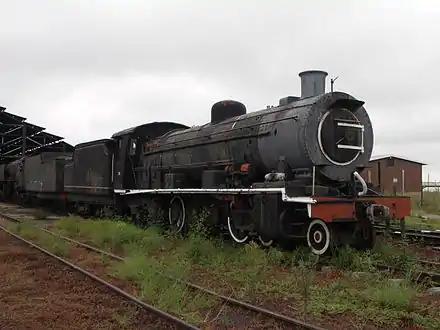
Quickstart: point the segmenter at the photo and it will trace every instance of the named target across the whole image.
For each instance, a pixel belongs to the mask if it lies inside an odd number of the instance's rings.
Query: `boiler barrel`
[[[220,169],[231,164],[250,163],[255,170],[253,179],[263,178],[266,173],[277,169],[280,156],[284,156],[290,168],[304,168],[318,165],[322,173],[332,180],[346,180],[359,164],[368,162],[372,149],[372,130],[369,118],[361,103],[342,91],[305,98],[283,106],[266,109],[226,119],[220,122],[170,133],[158,139],[155,150],[146,157],[152,168],[186,172],[195,180],[200,180],[204,169]],[[355,144],[363,141],[364,151],[336,148],[338,141],[334,141],[334,120],[358,121],[365,126],[362,139],[357,135],[361,130],[354,131]]]

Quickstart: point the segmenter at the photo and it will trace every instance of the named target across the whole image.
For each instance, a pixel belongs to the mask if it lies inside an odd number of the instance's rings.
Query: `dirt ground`
[[[155,316],[135,306],[127,300],[82,274],[77,272],[8,235],[0,230],[0,329],[4,330],[39,329],[173,329],[174,327],[161,321]]]

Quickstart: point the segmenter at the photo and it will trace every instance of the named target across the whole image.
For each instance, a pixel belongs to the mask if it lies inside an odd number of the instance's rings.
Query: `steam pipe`
[[[367,185],[365,181],[360,174],[356,171],[354,171],[353,174],[356,179],[361,183],[363,191],[362,189],[362,191],[358,193],[358,196],[362,196],[366,194],[368,190]]]

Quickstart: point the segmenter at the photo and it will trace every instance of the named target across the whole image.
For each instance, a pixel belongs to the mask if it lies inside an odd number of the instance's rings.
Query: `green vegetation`
[[[380,244],[371,252],[364,254],[348,248],[341,249],[330,261],[332,266],[319,271],[318,258],[303,248],[290,252],[281,252],[275,248],[263,249],[253,243],[237,247],[220,240],[209,238],[198,220],[184,239],[154,227],[142,229],[123,221],[100,220],[79,221],[75,218],[68,218],[56,222],[55,227],[61,233],[115,252],[125,257],[125,262],[112,262],[110,271],[117,276],[137,283],[142,299],[170,312],[176,313],[195,323],[203,324],[221,316],[218,311],[219,301],[192,291],[177,280],[171,280],[161,274],[202,285],[224,295],[252,302],[269,302],[268,307],[275,306],[278,312],[298,317],[319,319],[321,315],[355,318],[358,324],[372,323],[380,326],[397,325],[404,319],[430,328],[440,327],[440,308],[420,303],[419,298],[426,290],[426,285],[415,285],[411,280],[417,266],[413,257],[406,249]],[[374,267],[378,262],[403,269],[403,274],[393,275],[386,271],[379,271]]]
[[[431,214],[440,215],[440,192],[432,191],[424,191],[423,194],[423,203],[422,203],[420,194],[410,194],[411,200],[411,208],[415,215],[426,214]]]
[[[65,257],[69,255],[71,245],[67,242],[58,239],[51,235],[35,229],[35,227],[28,223],[21,223],[15,224],[9,226],[10,229],[19,235],[26,239],[37,243],[37,245],[61,257]]]
[[[419,215],[421,216],[414,216],[406,217],[405,220],[405,226],[408,228],[425,229],[429,230],[429,229],[433,230],[440,229],[440,216],[437,220],[437,218],[429,218],[429,216]]]
[[[434,191],[424,191],[423,196],[423,204],[421,198],[421,194],[411,194],[411,216],[406,218],[406,222],[408,226],[423,227],[433,228],[440,229],[440,192]]]
[[[423,195],[423,204],[421,201],[421,193],[411,194],[407,194],[411,199],[411,215],[406,217],[405,218],[405,225],[407,228],[426,229],[440,229],[440,192],[430,191],[425,191]],[[400,221],[396,220],[391,221],[391,225],[396,226],[400,226]]]

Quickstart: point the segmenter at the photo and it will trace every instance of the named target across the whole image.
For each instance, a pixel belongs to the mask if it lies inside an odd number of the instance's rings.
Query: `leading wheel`
[[[318,255],[322,255],[328,252],[331,244],[331,234],[329,229],[326,223],[319,219],[314,219],[309,225],[307,232],[307,242],[313,253]]]
[[[177,233],[181,232],[184,227],[186,218],[186,213],[185,204],[183,200],[180,196],[174,196],[171,200],[169,205],[168,214],[169,222],[170,226],[175,233]]]

